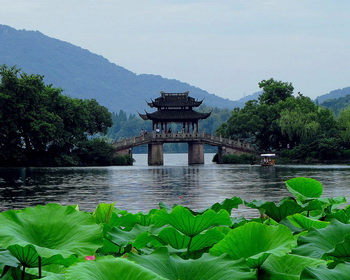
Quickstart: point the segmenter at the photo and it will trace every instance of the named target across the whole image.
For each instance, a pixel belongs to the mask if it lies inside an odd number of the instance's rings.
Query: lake
[[[264,167],[257,165],[218,165],[211,162],[214,154],[205,154],[205,165],[187,166],[187,154],[164,154],[164,166],[147,166],[147,154],[133,154],[136,161],[133,166],[48,168],[0,168],[0,210],[17,209],[51,202],[60,203],[66,205],[78,204],[81,210],[93,211],[97,204],[103,202],[108,203],[115,202],[116,207],[132,212],[145,211],[158,207],[158,203],[162,201],[168,205],[181,204],[189,207],[194,210],[204,209],[219,201],[236,196],[248,201],[257,200],[272,201],[277,202],[283,197],[291,195],[285,187],[285,180],[300,176],[313,178],[320,181],[324,187],[324,197],[345,196],[350,202],[350,166],[346,165],[278,165],[271,167]],[[234,216],[251,216],[256,214],[251,210],[243,207],[232,212]]]

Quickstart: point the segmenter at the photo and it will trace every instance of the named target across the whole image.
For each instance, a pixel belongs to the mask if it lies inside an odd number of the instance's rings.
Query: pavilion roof
[[[174,122],[192,121],[196,121],[200,119],[204,119],[208,118],[211,114],[211,112],[209,113],[203,113],[197,112],[193,110],[159,110],[152,113],[144,112],[147,114],[139,114],[142,119],[147,120],[161,121]]]
[[[192,97],[188,97],[189,91],[182,93],[169,93],[161,92],[161,96],[157,98],[151,102],[147,102],[149,106],[153,108],[154,107],[158,108],[163,107],[169,108],[180,107],[197,107],[201,105],[203,101],[204,100],[200,101],[196,100]]]

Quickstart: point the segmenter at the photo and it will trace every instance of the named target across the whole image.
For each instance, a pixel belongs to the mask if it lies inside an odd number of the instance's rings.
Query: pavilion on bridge
[[[160,92],[161,96],[150,102],[147,102],[151,108],[157,108],[157,111],[151,113],[145,112],[145,114],[139,114],[143,120],[152,120],[152,131],[158,130],[164,132],[168,132],[168,123],[178,123],[182,124],[182,131],[187,133],[192,132],[198,133],[198,121],[201,119],[205,119],[209,117],[211,113],[201,113],[192,109],[201,105],[203,101],[199,101],[189,96],[189,92],[187,91],[182,93],[170,93]]]

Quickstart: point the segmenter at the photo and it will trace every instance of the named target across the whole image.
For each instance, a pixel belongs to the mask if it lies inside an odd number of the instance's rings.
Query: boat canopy
[[[261,157],[273,157],[277,155],[274,154],[261,154]]]

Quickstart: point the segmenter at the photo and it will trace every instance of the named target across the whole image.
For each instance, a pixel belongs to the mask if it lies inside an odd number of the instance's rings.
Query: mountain
[[[0,65],[5,64],[10,67],[15,65],[26,73],[43,75],[45,83],[62,88],[64,94],[74,98],[87,99],[95,99],[101,104],[113,112],[117,112],[121,109],[129,113],[143,112],[144,109],[149,109],[145,101],[159,97],[159,91],[172,92],[179,92],[190,91],[190,95],[198,100],[205,99],[204,103],[209,107],[228,108],[240,107],[242,102],[222,98],[199,88],[174,79],[167,79],[157,75],[138,75],[122,67],[110,62],[105,58],[80,47],[47,36],[37,31],[18,30],[5,25],[0,25]]]
[[[350,87],[344,87],[346,88],[334,90],[330,92],[327,94],[322,95],[316,98],[316,101],[320,104],[321,104],[325,101],[329,99],[337,99],[345,96],[350,94]]]
[[[349,107],[350,105],[350,94],[348,94],[339,98],[327,99],[320,104],[322,106],[330,109],[334,112],[337,117],[341,111],[347,107]]]

